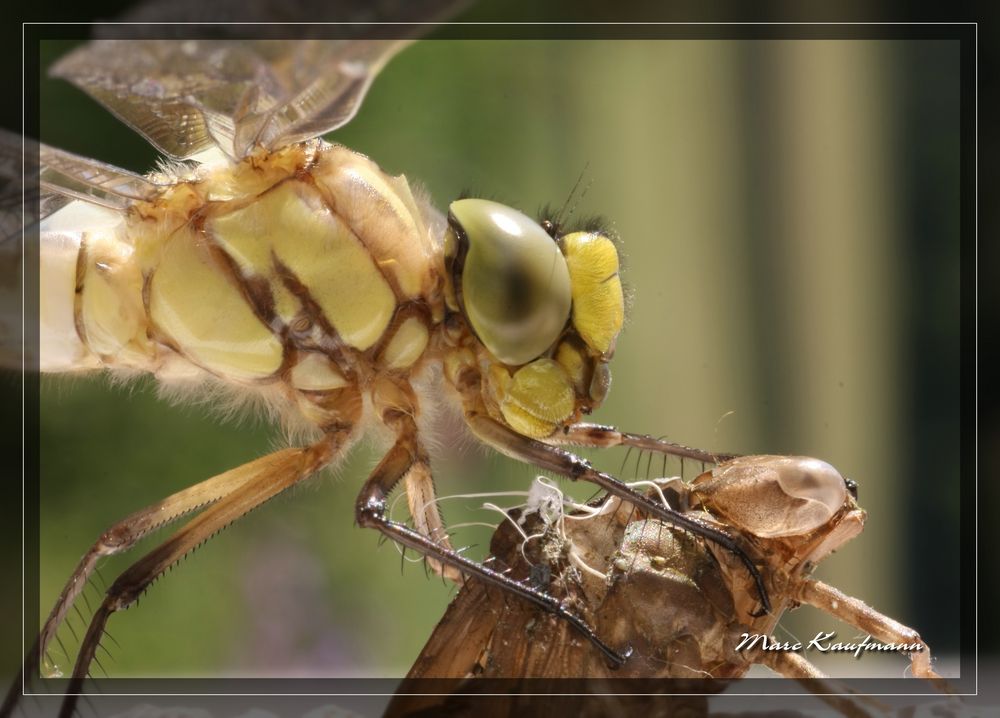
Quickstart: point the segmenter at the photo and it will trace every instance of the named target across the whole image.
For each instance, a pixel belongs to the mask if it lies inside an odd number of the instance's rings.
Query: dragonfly
[[[858,503],[858,485],[826,462],[806,456],[734,456],[688,481],[673,476],[640,482],[649,497],[714,522],[748,539],[768,561],[763,571],[774,609],[767,615],[747,618],[745,578],[730,557],[686,532],[649,516],[616,497],[601,496],[585,505],[575,503],[544,477],[537,478],[524,504],[510,511],[491,541],[492,563],[525,580],[534,579],[585,614],[601,633],[634,646],[635,656],[621,669],[610,670],[590,653],[579,650],[567,628],[528,604],[510,602],[486,584],[473,581],[462,587],[407,676],[416,683],[403,683],[390,713],[405,715],[411,702],[427,709],[428,696],[404,697],[419,690],[419,679],[493,679],[503,677],[565,679],[586,677],[599,693],[657,694],[656,684],[619,683],[623,679],[672,679],[677,693],[715,693],[759,663],[782,677],[798,680],[846,716],[886,715],[889,709],[863,697],[845,697],[807,657],[838,649],[861,659],[874,650],[908,656],[911,676],[929,681],[938,692],[951,693],[950,685],[935,671],[930,649],[916,631],[812,575],[818,564],[861,534],[868,516]],[[804,639],[774,637],[783,613],[800,605],[812,607],[857,629],[861,633],[839,637],[831,632]],[[578,683],[579,692],[588,693],[587,683]]]
[[[568,449],[624,446],[713,464],[723,455],[583,420],[604,402],[611,384],[610,364],[626,312],[616,237],[598,223],[571,224],[559,211],[535,218],[496,201],[470,196],[454,200],[443,214],[429,205],[403,175],[390,175],[364,155],[320,138],[352,119],[379,69],[403,46],[398,41],[95,41],[59,60],[52,73],[77,85],[153,144],[167,158],[156,171],[142,175],[51,147],[40,147],[41,229],[40,369],[44,372],[106,371],[123,376],[150,375],[168,387],[263,405],[303,441],[183,489],[112,524],[86,552],[66,583],[25,665],[35,671],[101,560],[129,549],[151,532],[183,520],[187,522],[111,582],[82,637],[68,693],[79,693],[113,614],[129,606],[184,556],[248,512],[339,461],[369,429],[389,439],[383,458],[362,484],[355,506],[355,521],[424,556],[431,570],[457,583],[472,575],[561,617],[609,664],[626,664],[630,647],[611,645],[553,595],[468,558],[452,547],[436,504],[425,421],[435,412],[451,412],[470,437],[516,460],[599,488],[729,551],[749,577],[751,615],[766,615],[772,606],[755,557],[738,535],[642,495]],[[398,486],[404,489],[413,523],[394,522],[387,513],[387,496]]]

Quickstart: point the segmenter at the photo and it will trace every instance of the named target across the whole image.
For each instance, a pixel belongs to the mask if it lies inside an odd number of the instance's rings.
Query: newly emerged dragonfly
[[[43,202],[53,195],[72,200],[42,219],[39,365],[44,373],[95,370],[151,374],[162,384],[260,402],[304,438],[300,446],[280,450],[182,490],[113,524],[84,555],[49,615],[27,664],[31,670],[46,654],[101,558],[127,550],[151,531],[195,512],[192,519],[111,582],[82,639],[72,672],[71,694],[88,674],[111,615],[131,605],[174,564],[226,526],[280,493],[339,461],[368,428],[377,427],[390,446],[356,498],[355,520],[424,555],[433,570],[454,581],[473,574],[563,617],[613,665],[627,661],[629,646],[611,646],[557,600],[529,584],[515,581],[452,550],[435,501],[425,423],[441,410],[460,416],[469,434],[490,447],[546,471],[593,484],[732,552],[755,584],[755,615],[769,611],[769,599],[752,556],[725,530],[650,500],[561,446],[630,447],[701,461],[715,461],[713,453],[581,421],[604,401],[611,382],[609,366],[625,312],[617,246],[601,225],[566,226],[558,213],[537,220],[496,201],[469,197],[453,201],[445,218],[415,194],[405,177],[388,175],[363,154],[315,138],[350,120],[375,74],[399,45],[392,41],[103,41],[84,46],[61,59],[52,72],[78,85],[144,136],[174,162],[144,176],[46,146],[40,150]],[[389,519],[386,498],[397,485],[404,486],[413,525]]]
[[[390,168],[389,176],[404,170],[418,178],[428,178],[442,209],[458,193],[432,177],[439,166],[447,168],[447,176],[466,176],[458,182],[516,197],[524,208],[533,210],[539,199],[555,199],[559,206],[586,162],[596,182],[581,206],[613,212],[631,255],[633,280],[638,286],[632,329],[620,336],[618,355],[613,364],[618,384],[610,396],[610,411],[603,416],[658,431],[681,426],[698,436],[710,430],[727,408],[745,406],[751,397],[740,395],[735,370],[746,365],[749,316],[740,304],[727,302],[721,288],[738,290],[748,273],[744,255],[724,251],[712,256],[707,249],[715,241],[724,248],[723,238],[742,237],[746,232],[739,215],[722,213],[715,192],[726,188],[725,180],[733,176],[719,159],[737,148],[725,145],[739,119],[727,105],[725,62],[736,65],[740,48],[696,45],[657,46],[653,43],[522,43],[503,49],[447,45],[445,66],[454,66],[458,81],[420,76],[419,71],[392,86],[391,99],[382,103],[401,116],[381,120],[380,134],[389,136],[383,149],[382,140],[356,143],[355,122],[335,136]],[[413,101],[406,92],[427,91],[433,99],[445,92],[459,96],[476,109],[463,114],[458,107],[434,115],[425,110],[409,113]],[[422,143],[426,130],[441,125],[459,141],[466,134],[482,133],[484,151],[479,155],[448,150],[446,142]],[[506,90],[497,90],[474,81],[487,67],[499,73],[517,74],[508,67],[535,67],[546,70],[529,74],[522,69],[514,80],[532,90],[515,97]],[[324,506],[301,506],[301,496],[294,496],[283,506],[268,512],[283,517],[303,507],[303,514],[320,510],[330,515],[328,523],[348,524],[350,513],[344,506],[328,506],[326,501],[305,502]],[[392,146],[411,145],[426,158],[418,170],[392,156]],[[148,73],[131,86],[146,98],[165,92],[166,83],[157,84]],[[399,596],[372,595],[372,602],[390,625]],[[144,490],[155,492],[132,508],[156,497],[157,474],[147,471],[125,481],[147,485]],[[526,117],[554,115],[550,125],[559,129],[546,133],[533,133]],[[432,227],[446,224],[429,207],[415,200],[419,220]],[[321,554],[369,552],[317,541],[314,549]],[[575,65],[584,81],[548,69],[564,58]],[[408,50],[405,60],[425,68],[429,45]],[[162,452],[152,446],[157,427],[146,427],[151,443],[138,449],[155,462]],[[684,318],[700,330],[697,336],[677,329],[676,321],[660,321],[668,313],[671,318]],[[217,135],[228,137],[224,112],[210,115]],[[734,442],[728,436],[701,440],[722,446],[754,445],[744,438]],[[396,329],[395,314],[404,305],[412,309],[415,302],[401,302],[393,295],[389,333]],[[88,512],[103,514],[102,523],[121,517],[120,509],[100,511],[100,501]],[[108,465],[117,468],[119,447],[113,439],[104,444],[110,455]],[[495,178],[490,175],[508,154],[509,165],[518,169]],[[73,661],[61,657],[59,648],[53,652],[54,661],[64,672],[72,671]],[[840,341],[824,349],[824,359],[836,358],[835,350],[842,346],[849,353],[851,344]],[[90,528],[77,541],[74,559],[98,529]],[[462,486],[471,491],[486,489],[486,485],[465,475]],[[257,318],[252,291],[237,296]],[[819,313],[808,321],[820,332],[829,329]],[[784,346],[789,366],[818,367],[818,363],[797,362]],[[711,122],[697,119],[687,108],[704,107]],[[431,336],[439,325],[431,319],[418,320]],[[108,158],[114,154],[90,153],[85,145],[70,145],[76,151]],[[61,585],[43,594],[46,610]],[[655,214],[656,222],[635,224],[645,208],[647,217]],[[825,296],[815,283],[808,288],[810,298]],[[60,507],[63,517],[78,506],[64,503]],[[58,118],[62,126],[73,126],[74,116]],[[884,564],[874,559],[866,570],[879,571]],[[618,81],[626,76],[646,79],[636,84]],[[399,374],[416,375],[419,361]],[[645,373],[634,370],[643,356],[647,363]],[[126,642],[124,653],[145,653]],[[309,63],[298,63],[299,75],[306,76]],[[525,64],[505,63],[502,58],[515,56]],[[624,158],[622,165],[608,164],[607,157]],[[863,320],[878,319],[878,312],[866,311]],[[608,189],[623,202],[607,202]],[[409,589],[412,580],[399,581],[400,591]],[[740,422],[728,421],[720,426],[723,432]],[[820,367],[828,372],[838,369],[836,362]],[[616,136],[606,132],[608,126],[622,129]],[[201,562],[211,559],[212,550],[202,553]],[[546,156],[540,147],[561,150]],[[853,321],[852,328],[869,326],[863,321]],[[268,323],[271,338],[281,335]],[[508,125],[514,128],[513,134],[500,134]],[[802,377],[789,375],[790,387]],[[489,100],[475,105],[472,100],[482,96]],[[235,276],[231,272],[220,275],[228,282]],[[431,404],[421,400],[420,409],[425,412]],[[185,583],[184,577],[175,577],[171,584]],[[384,561],[396,573],[396,561]],[[251,457],[255,450],[247,444],[246,455]],[[186,274],[183,282],[193,282],[193,274]],[[120,447],[123,454],[136,442],[131,438],[129,447]],[[454,436],[448,432],[443,441],[450,443]],[[640,100],[651,100],[656,104],[640,105]],[[60,478],[57,474],[49,482],[55,486]],[[358,480],[340,483],[357,487]],[[573,90],[586,99],[574,100]],[[617,92],[611,93],[604,89],[613,85]],[[356,73],[359,68],[356,64],[347,68]],[[220,297],[235,298],[223,290]],[[501,136],[494,148],[488,143]],[[656,145],[657,137],[670,139]],[[268,331],[260,334],[266,345]],[[212,96],[213,101],[233,98]],[[108,627],[114,634],[115,618]],[[298,178],[282,184],[301,183]],[[336,324],[336,317],[322,317]],[[881,490],[875,486],[867,497]],[[447,280],[446,270],[437,274]],[[777,280],[773,285],[789,288]],[[185,379],[179,375],[171,385]],[[747,600],[760,600],[756,593]],[[690,221],[690,215],[703,221]],[[610,646],[621,651],[625,646]]]

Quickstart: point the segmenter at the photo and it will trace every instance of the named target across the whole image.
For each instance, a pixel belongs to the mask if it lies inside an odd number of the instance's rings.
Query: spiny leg
[[[216,502],[243,486],[255,475],[254,471],[257,464],[266,465],[273,457],[266,456],[239,467],[223,473],[187,488],[130,515],[107,530],[85,554],[68,580],[39,635],[39,648],[43,655],[50,641],[68,612],[73,602],[84,589],[99,559],[129,550],[146,535],[175,521],[187,514]]]
[[[917,650],[909,652],[912,674],[916,677],[935,680],[935,687],[945,692],[950,692],[946,682],[931,667],[931,657],[929,648],[916,631],[877,611],[858,599],[850,596],[820,581],[809,579],[799,585],[795,598],[803,603],[811,605],[852,625],[869,634],[880,642],[920,646]]]
[[[417,532],[429,537],[447,551],[453,551],[438,508],[429,459],[418,444],[418,455],[404,477],[404,486],[411,517]],[[456,583],[462,583],[462,573],[453,566],[443,563],[434,556],[425,556],[426,563],[434,573]]]
[[[593,468],[589,462],[573,454],[544,442],[520,435],[499,423],[477,409],[466,407],[466,420],[470,428],[479,438],[508,456],[576,480],[583,480],[592,483],[640,508],[649,515],[660,519],[672,525],[688,530],[729,550],[743,563],[754,580],[761,603],[761,610],[753,616],[758,617],[770,612],[771,608],[764,582],[757,568],[749,556],[732,536],[719,529],[691,516],[685,515],[632,490],[617,478]]]
[[[109,588],[101,605],[97,608],[82,642],[60,714],[61,718],[70,718],[73,714],[76,698],[86,677],[111,614],[130,605],[159,577],[171,566],[227,526],[291,486],[306,478],[330,463],[347,442],[349,429],[330,432],[318,443],[306,449],[287,449],[279,451],[233,470],[245,473],[239,482],[240,486],[192,519],[168,539],[125,570]]]
[[[222,499],[243,486],[255,476],[258,468],[266,468],[275,455],[269,455],[191,486],[131,514],[105,531],[81,559],[62,590],[24,664],[19,675],[8,693],[0,710],[0,716],[6,716],[20,696],[24,678],[40,668],[49,646],[75,602],[83,593],[100,559],[129,550],[148,534],[173,522],[192,512],[206,507]]]
[[[717,464],[736,457],[736,454],[717,453],[680,444],[646,435],[623,432],[611,426],[588,423],[577,423],[562,428],[550,437],[544,439],[545,443],[555,445],[565,445],[595,448],[607,448],[622,446],[685,459],[691,459],[708,464]]]
[[[393,521],[387,517],[387,499],[392,490],[419,460],[422,451],[417,438],[417,426],[410,415],[396,412],[384,417],[384,422],[396,431],[397,441],[366,481],[357,499],[355,515],[359,525],[376,529],[395,541],[454,568],[460,573],[474,577],[508,591],[565,620],[592,643],[615,665],[621,665],[628,658],[603,643],[583,620],[566,609],[558,599],[529,585],[520,583],[499,572],[465,557],[435,540],[398,522]]]

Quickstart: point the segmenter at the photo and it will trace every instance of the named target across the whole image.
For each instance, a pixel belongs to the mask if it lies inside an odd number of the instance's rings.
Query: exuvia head
[[[830,463],[809,457],[764,455],[737,457],[696,478],[693,490],[708,510],[724,519],[729,524],[760,538],[778,538],[806,535],[832,525],[835,518],[856,509],[856,483],[847,481]]]
[[[447,265],[447,299],[450,309],[461,314],[480,346],[485,401],[492,414],[522,435],[544,437],[597,407],[604,400],[610,385],[609,361],[624,320],[624,304],[617,249],[609,237],[598,231],[561,232],[551,223],[540,223],[512,208],[488,199],[460,199],[450,204],[445,249]]]

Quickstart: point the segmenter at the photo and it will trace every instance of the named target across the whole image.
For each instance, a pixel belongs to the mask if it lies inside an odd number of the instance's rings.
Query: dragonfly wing
[[[32,189],[31,176],[37,173],[32,151],[36,144],[34,140],[25,140],[17,134],[0,128],[0,371],[20,368],[23,357],[23,325],[22,321],[23,281],[23,227],[32,226],[37,220],[37,188]]]
[[[40,186],[42,155],[53,153],[74,160],[79,160],[97,165],[102,164],[51,149],[31,138],[0,129],[0,246],[6,248],[17,246],[23,231],[29,230],[39,222],[67,204],[80,193],[74,194],[54,185]],[[80,179],[74,183],[81,191],[86,180]],[[113,171],[118,169],[103,164],[105,171]],[[72,172],[71,166],[63,161],[67,172]],[[50,173],[51,179],[56,179],[58,173]],[[61,182],[68,183],[69,179],[64,177]]]
[[[187,159],[216,146],[233,159],[241,158],[257,143],[273,148],[319,135],[343,125],[353,117],[376,74],[404,43],[398,40],[309,40],[99,40],[81,47],[61,59],[51,70],[53,75],[73,82],[167,155],[175,159]]]
[[[20,237],[22,227],[36,220],[36,217],[24,217],[25,210],[34,207],[34,202],[30,202],[31,197],[25,197],[26,188],[25,180],[38,173],[26,163],[31,161],[32,149],[36,144],[33,140],[25,140],[19,135],[0,128],[0,243]],[[25,147],[24,142],[31,143]]]
[[[41,190],[39,197],[38,214],[36,217],[30,218],[34,221],[40,221],[53,214],[68,204],[74,199],[70,196],[47,190]],[[25,227],[31,226],[26,223]]]
[[[42,144],[38,150],[39,164],[38,182],[41,192],[39,211],[39,219],[46,217],[71,199],[78,199],[114,210],[124,210],[132,201],[152,199],[164,186],[142,176],[114,166],[50,147]]]
[[[349,122],[357,112],[374,78],[386,63],[406,44],[403,40],[315,41],[296,44],[294,61],[286,64],[282,78],[289,91],[288,100],[272,112],[256,140],[269,147],[273,148],[312,138],[334,130]]]
[[[271,96],[276,90],[263,61],[245,48],[243,43],[219,41],[135,40],[99,40],[80,47],[57,62],[51,70],[51,75],[70,81],[89,94],[169,157],[185,159],[217,145],[232,156],[236,123],[252,112],[257,98]]]

